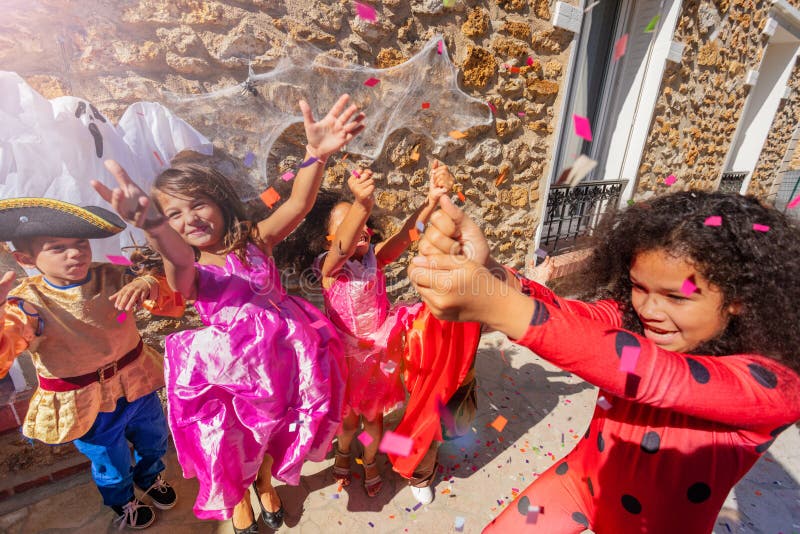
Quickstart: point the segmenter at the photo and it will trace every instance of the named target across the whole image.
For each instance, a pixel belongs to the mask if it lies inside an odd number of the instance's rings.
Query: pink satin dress
[[[185,478],[198,478],[199,490],[194,507],[195,514],[202,519],[227,519],[255,478],[266,453],[274,457],[273,476],[293,486],[299,483],[301,467],[306,460],[319,461],[323,459],[341,422],[346,376],[342,345],[331,323],[313,306],[302,298],[286,295],[273,260],[253,245],[248,245],[246,266],[233,254],[229,254],[224,267],[199,265],[198,294],[195,306],[206,328],[173,333],[166,338],[165,365],[169,423]]]
[[[373,246],[361,261],[349,259],[335,278],[330,288],[323,290],[326,313],[337,328],[344,344],[348,373],[345,414],[352,410],[368,420],[373,420],[379,415],[387,412],[405,401],[405,390],[401,381],[401,370],[406,332],[421,308],[421,303],[412,304],[400,303],[390,306],[386,291],[385,273],[378,266]],[[317,259],[316,265],[318,269],[324,258],[325,253]]]

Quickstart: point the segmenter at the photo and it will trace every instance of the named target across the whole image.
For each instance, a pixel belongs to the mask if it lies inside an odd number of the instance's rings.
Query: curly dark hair
[[[742,313],[732,316],[725,331],[716,338],[700,345],[691,353],[718,355],[742,353],[758,353],[778,360],[800,372],[800,266],[800,228],[781,212],[761,204],[755,197],[715,192],[690,191],[665,195],[649,201],[637,203],[613,216],[601,226],[583,285],[585,298],[612,298],[621,304],[625,328],[641,334],[643,327],[632,305],[629,270],[636,255],[645,251],[662,250],[674,256],[686,258],[701,275],[722,291],[724,308],[738,302]],[[721,216],[722,226],[704,225],[709,216]],[[753,224],[769,226],[768,232],[756,231]]]
[[[344,189],[338,190],[323,189],[319,190],[314,206],[294,232],[280,243],[275,246],[273,252],[276,263],[283,268],[292,268],[306,276],[308,281],[313,283],[317,281],[310,268],[316,258],[327,249],[327,242],[328,228],[332,211],[339,204],[343,202],[352,202],[352,194]],[[371,215],[366,224],[373,232],[370,241],[374,243],[381,241],[381,236],[375,216]]]

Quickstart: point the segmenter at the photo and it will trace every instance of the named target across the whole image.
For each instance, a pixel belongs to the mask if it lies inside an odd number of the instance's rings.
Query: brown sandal
[[[378,495],[382,488],[383,479],[376,466],[375,461],[371,463],[364,462],[365,476],[364,485],[366,493],[370,497],[374,497]],[[377,474],[371,478],[367,478],[367,469],[374,469]]]
[[[344,453],[340,451],[337,444],[335,451],[335,458],[333,468],[333,473],[334,477],[341,486],[345,487],[349,485],[351,481],[350,461],[351,453]],[[340,459],[346,460],[348,466],[337,465],[337,462],[340,462]]]

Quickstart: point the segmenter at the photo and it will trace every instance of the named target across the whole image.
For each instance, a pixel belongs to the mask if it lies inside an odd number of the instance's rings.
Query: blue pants
[[[146,490],[154,483],[158,474],[166,468],[161,458],[167,451],[168,432],[166,420],[157,394],[154,392],[129,403],[124,397],[119,399],[114,412],[100,412],[91,429],[83,436],[73,442],[78,450],[91,460],[93,479],[102,495],[104,504],[109,506],[124,505],[134,498],[133,483]],[[133,444],[135,465],[131,466],[131,456],[128,442]]]

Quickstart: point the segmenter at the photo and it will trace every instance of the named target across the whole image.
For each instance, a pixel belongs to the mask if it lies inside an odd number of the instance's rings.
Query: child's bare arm
[[[98,182],[92,180],[92,185],[102,198],[111,204],[123,219],[131,224],[144,230],[152,247],[162,255],[166,277],[171,287],[182,294],[187,299],[194,299],[196,295],[196,268],[194,264],[194,253],[190,246],[168,225],[165,217],[157,211],[149,198],[139,186],[132,181],[124,169],[116,161],[108,160],[104,163],[120,186],[113,190]]]
[[[418,208],[409,216],[400,230],[376,246],[376,255],[380,265],[387,265],[395,261],[405,252],[412,242],[411,233],[416,228],[418,223],[425,225],[437,207],[439,198],[446,194],[452,187],[454,180],[447,167],[434,160],[431,170],[431,175],[429,183],[429,192],[425,203]]]
[[[38,324],[38,317],[35,310],[31,309],[29,304],[24,312],[17,304],[12,304],[6,300],[9,292],[13,285],[16,274],[12,271],[8,271],[0,279],[0,301],[2,305],[0,309],[0,378],[5,377],[15,358],[21,353],[28,348],[30,342],[33,338]]]
[[[323,119],[315,123],[310,107],[305,101],[300,101],[308,144],[303,166],[298,171],[294,181],[290,197],[268,217],[257,224],[260,236],[271,248],[286,237],[297,227],[313,206],[322,180],[325,163],[329,155],[335,152],[356,136],[365,127],[362,123],[364,116],[354,104],[346,108],[350,96],[342,95]]]
[[[354,194],[355,199],[335,233],[332,238],[330,251],[326,256],[321,269],[324,287],[329,287],[330,280],[354,253],[363,230],[371,212],[374,202],[374,183],[371,170],[364,170],[359,173],[354,173],[348,180],[348,186]]]

